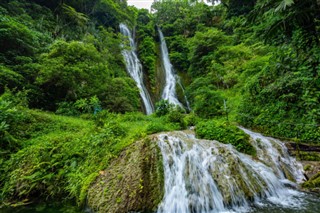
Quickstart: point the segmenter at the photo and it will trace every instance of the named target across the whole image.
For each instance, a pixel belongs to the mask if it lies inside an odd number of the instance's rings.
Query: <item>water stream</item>
[[[160,41],[161,55],[163,66],[164,66],[165,76],[165,85],[162,94],[162,99],[167,100],[171,103],[175,105],[179,106],[183,108],[183,106],[177,97],[176,90],[177,79],[179,78],[175,73],[172,65],[169,58],[169,55],[166,43],[162,32],[159,27],[158,30]]]
[[[290,157],[284,144],[278,140],[262,136],[263,135],[241,128],[252,138],[252,142],[257,150],[257,157],[253,157],[243,154],[237,151],[230,145],[223,144],[216,141],[212,141],[196,139],[193,133],[177,132],[164,134],[160,134],[158,143],[162,153],[165,177],[165,195],[158,209],[157,213],[187,213],[242,212],[266,212],[270,206],[274,208],[274,212],[284,212],[294,210],[302,210],[312,205],[307,201],[308,195],[296,189],[296,184],[304,180],[302,166],[294,158]],[[313,200],[314,208],[320,207]]]
[[[127,71],[129,74],[135,81],[139,90],[145,109],[147,115],[151,114],[154,110],[154,108],[149,94],[143,82],[143,75],[142,66],[140,62],[136,53],[136,45],[134,41],[133,34],[125,24],[120,24],[120,31],[123,35],[128,37],[130,46],[130,49],[125,49],[121,52],[125,60],[126,64]]]

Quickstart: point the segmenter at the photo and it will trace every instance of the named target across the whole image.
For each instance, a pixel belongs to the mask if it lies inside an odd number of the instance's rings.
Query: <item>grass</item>
[[[160,118],[151,116],[146,116],[140,113],[132,113],[121,115],[104,112],[96,116],[86,116],[91,119],[84,119],[76,117],[60,116],[50,113],[26,109],[24,112],[24,118],[19,120],[16,125],[10,127],[11,132],[15,132],[15,136],[21,145],[20,149],[16,152],[11,153],[9,159],[1,159],[0,188],[1,189],[0,200],[8,202],[18,200],[28,202],[35,199],[61,199],[77,201],[79,206],[83,205],[86,197],[86,192],[91,183],[99,173],[99,171],[106,169],[112,160],[118,156],[120,152],[133,143],[149,134],[161,131],[166,131],[178,129],[177,125],[169,122],[164,118]]]

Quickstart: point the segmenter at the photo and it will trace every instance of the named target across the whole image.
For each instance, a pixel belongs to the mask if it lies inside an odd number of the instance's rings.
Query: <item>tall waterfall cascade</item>
[[[133,78],[136,83],[139,90],[140,95],[142,99],[145,109],[147,115],[151,114],[154,110],[154,108],[149,94],[143,82],[143,73],[142,66],[138,58],[136,51],[136,46],[132,32],[129,29],[125,24],[120,24],[120,31],[123,35],[128,37],[130,46],[130,49],[125,49],[121,52],[125,60],[127,71],[132,78]]]
[[[304,193],[296,190],[296,184],[304,180],[302,166],[294,158],[290,157],[284,144],[276,139],[265,137],[260,134],[242,128],[243,131],[250,135],[253,145],[257,151],[257,155],[254,157],[236,151],[233,146],[213,141],[196,139],[193,133],[183,132],[162,133],[158,137],[158,144],[161,150],[163,157],[163,161],[165,181],[165,194],[163,199],[158,208],[158,213],[203,213],[226,212],[252,212],[252,209],[267,205],[276,205],[285,208],[303,208],[303,198]]]
[[[176,84],[179,83],[180,85],[180,80],[178,75],[175,74],[174,70],[169,58],[168,48],[167,47],[164,36],[159,27],[158,30],[159,35],[160,39],[160,42],[161,56],[164,69],[165,73],[165,85],[162,94],[162,99],[167,100],[171,103],[178,106],[183,107],[182,103],[178,100],[176,92]],[[189,108],[189,104],[186,98],[187,97],[185,97],[187,105],[187,108]]]

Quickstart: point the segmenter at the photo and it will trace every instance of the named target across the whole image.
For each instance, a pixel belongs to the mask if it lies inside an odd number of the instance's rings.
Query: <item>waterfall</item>
[[[165,75],[165,84],[162,95],[162,99],[167,100],[171,103],[178,106],[183,107],[183,106],[178,99],[176,93],[176,89],[177,79],[179,78],[174,72],[173,66],[172,65],[170,61],[167,46],[162,32],[159,27],[158,30],[159,35],[160,39],[161,53],[162,62],[164,67]]]
[[[295,190],[296,184],[304,179],[301,165],[294,158],[290,157],[284,144],[277,140],[243,129],[251,138],[253,144],[257,150],[257,157],[252,157],[237,151],[230,145],[213,141],[196,139],[193,133],[180,132],[166,133],[158,135],[158,144],[162,152],[165,178],[165,194],[161,203],[158,208],[158,213],[186,213],[190,212],[195,213],[199,212],[203,213],[224,212],[252,212],[252,208],[257,208],[269,204],[274,205],[278,205],[284,208],[302,208],[303,202],[301,198],[304,193]]]
[[[120,24],[120,31],[123,35],[128,37],[130,46],[130,49],[125,49],[121,52],[125,60],[127,71],[129,74],[135,81],[139,89],[140,95],[144,104],[145,110],[148,115],[152,113],[154,109],[150,96],[143,82],[143,75],[142,66],[137,56],[136,51],[136,45],[132,34],[128,27],[124,24]]]

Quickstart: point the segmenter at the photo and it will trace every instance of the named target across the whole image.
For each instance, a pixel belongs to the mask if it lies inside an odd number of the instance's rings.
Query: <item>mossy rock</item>
[[[215,180],[217,184],[219,189],[222,193],[223,198],[225,204],[231,206],[233,201],[232,198],[238,197],[240,199],[244,197],[249,200],[253,200],[255,195],[262,193],[265,188],[264,183],[262,179],[256,179],[260,177],[252,173],[240,159],[231,154],[232,153],[228,150],[220,148],[219,150],[221,162],[219,163],[228,165],[226,170],[222,169],[222,167],[217,165],[217,169],[212,169],[211,173]],[[230,183],[234,183],[232,185],[238,189],[234,190],[230,187]]]
[[[156,211],[158,205],[162,200],[164,193],[164,176],[162,160],[162,156],[156,142],[148,138],[146,139],[135,143],[122,152],[118,158],[114,160],[108,168],[104,171],[99,171],[100,175],[88,190],[88,206],[95,212],[100,213],[113,212],[111,213],[122,212],[152,212]]]
[[[306,188],[310,188],[308,189],[314,188],[318,188],[317,191],[320,192],[320,172],[317,173],[317,174],[312,177],[307,181],[302,184],[303,187]]]

